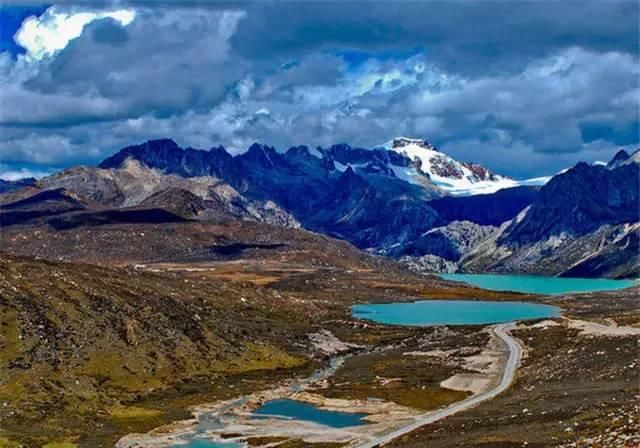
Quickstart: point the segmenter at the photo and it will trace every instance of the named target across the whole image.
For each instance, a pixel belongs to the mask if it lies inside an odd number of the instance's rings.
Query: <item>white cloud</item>
[[[12,58],[7,51],[0,54],[0,81],[4,85],[0,92],[0,123],[7,126],[53,126],[60,127],[109,120],[134,119],[149,114],[158,113],[164,117],[183,114],[191,109],[206,110],[223,100],[229,86],[245,73],[243,60],[229,61],[229,40],[244,14],[241,10],[172,9],[138,8],[135,13],[135,19],[125,29],[116,23],[110,29],[123,31],[124,38],[114,42],[108,41],[113,34],[96,39],[96,31],[104,31],[99,23],[86,23],[74,41],[50,56],[38,60],[28,55]],[[37,41],[66,28],[56,25],[51,17],[81,17],[85,23],[90,15],[94,20],[112,14],[128,23],[128,17],[122,11],[93,13],[79,12],[73,7],[51,7],[40,19],[30,18],[24,22],[39,20]],[[27,49],[35,55],[42,55],[49,48],[42,42]],[[21,30],[34,28],[24,24]]]
[[[20,45],[25,48],[27,57],[34,60],[39,60],[65,48],[70,41],[80,36],[85,26],[97,19],[110,18],[125,26],[131,23],[135,17],[135,11],[128,9],[123,9],[108,11],[78,11],[64,12],[53,6],[45,11],[41,16],[31,16],[24,21],[14,37],[15,41]]]
[[[12,169],[4,165],[0,165],[0,179],[9,181],[13,181],[26,178],[34,178],[39,179],[46,176],[50,174],[50,172],[39,169],[35,170],[27,168]]]

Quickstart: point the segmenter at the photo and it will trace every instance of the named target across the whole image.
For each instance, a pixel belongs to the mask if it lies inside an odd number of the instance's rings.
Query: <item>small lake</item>
[[[568,278],[524,275],[466,274],[440,274],[441,278],[448,280],[468,283],[477,287],[490,290],[554,295],[566,293],[581,293],[614,290],[630,287],[637,283],[633,280],[621,280],[590,278]]]
[[[254,412],[254,418],[264,418],[273,417],[286,419],[307,421],[335,428],[341,428],[368,424],[363,419],[367,414],[323,410],[311,404],[294,400],[282,399],[278,399],[267,402]]]
[[[376,304],[363,304],[352,306],[352,313],[354,317],[373,321],[385,324],[419,326],[442,325],[468,325],[502,323],[506,322],[554,317],[559,316],[560,308],[548,305],[523,302],[476,301],[466,300],[429,300],[427,301],[403,302]]]

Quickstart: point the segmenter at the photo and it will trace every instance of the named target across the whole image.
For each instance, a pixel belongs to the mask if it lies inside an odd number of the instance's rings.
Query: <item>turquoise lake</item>
[[[269,401],[254,412],[255,418],[259,418],[274,417],[299,420],[312,422],[336,428],[341,428],[368,424],[363,419],[367,414],[323,410],[311,404],[293,400],[283,399]]]
[[[379,304],[364,304],[352,306],[352,313],[354,317],[373,321],[385,324],[419,326],[442,325],[468,325],[501,323],[519,320],[525,320],[545,318],[559,316],[560,308],[548,305],[522,302],[475,301],[466,300],[431,300],[427,301],[402,302]]]
[[[623,289],[637,284],[635,280],[622,280],[587,278],[567,278],[521,275],[468,274],[440,274],[441,278],[448,280],[468,283],[484,289],[500,291],[513,291],[527,293],[554,295],[566,293],[591,292]]]

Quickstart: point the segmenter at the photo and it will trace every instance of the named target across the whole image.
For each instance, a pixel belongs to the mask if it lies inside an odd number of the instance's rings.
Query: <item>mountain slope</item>
[[[26,198],[32,191],[59,190],[81,199],[84,208],[52,218],[57,206],[41,205],[42,210],[20,209],[2,211],[3,226],[44,221],[59,228],[126,223],[150,224],[194,219],[207,220],[243,219],[289,227],[300,226],[349,241],[362,249],[390,256],[421,258],[421,263],[471,271],[526,272],[559,275],[580,272],[587,276],[589,269],[608,275],[626,275],[634,269],[617,266],[625,261],[606,247],[632,252],[636,240],[631,226],[638,221],[638,150],[631,155],[621,150],[607,166],[580,164],[553,177],[542,189],[533,184],[546,182],[546,178],[522,182],[495,174],[479,165],[455,161],[424,140],[396,138],[388,148],[365,149],[339,144],[325,148],[293,147],[283,153],[270,146],[255,143],[244,153],[233,156],[220,146],[207,151],[181,147],[172,140],[156,140],[124,148],[100,164],[100,168],[74,167],[39,181],[34,187],[25,187],[0,198],[5,205]],[[628,266],[634,257],[625,257]]]
[[[314,206],[317,211],[306,220],[309,228],[351,241],[358,247],[377,249],[385,253],[398,245],[414,239],[440,221],[439,215],[427,205],[420,189],[413,189],[405,183],[392,182],[387,179],[379,179],[372,175],[365,177],[356,172],[349,166],[340,177],[331,191]]]
[[[461,263],[465,270],[476,272],[526,272],[549,275],[566,275],[632,277],[638,272],[638,257],[633,253],[638,237],[640,217],[640,165],[630,156],[621,164],[619,154],[609,166],[580,164],[554,177],[543,187],[535,201],[515,218],[504,224],[498,232],[466,254]],[[620,256],[622,251],[629,256]]]
[[[289,214],[270,201],[248,200],[227,183],[211,176],[185,177],[164,174],[148,167],[130,156],[121,162],[119,166],[109,169],[86,167],[71,168],[43,179],[37,185],[43,189],[51,189],[64,188],[101,205],[109,208],[156,207],[179,211],[185,217],[201,219],[209,219],[226,215],[238,218],[264,222],[291,227],[299,227],[299,223]]]
[[[564,234],[582,235],[590,232],[605,224],[619,224],[637,221],[639,212],[638,198],[639,194],[638,181],[639,168],[637,164],[624,165],[611,170],[602,166],[580,163],[561,175],[556,176],[542,189],[536,199],[521,219],[515,220],[502,237],[500,241],[522,244]]]
[[[433,255],[449,261],[456,262],[479,242],[485,239],[497,229],[491,226],[483,226],[467,221],[454,221],[442,227],[437,227],[430,230],[421,235],[416,239],[398,249],[399,253],[405,256],[416,256]]]
[[[563,273],[564,276],[579,277],[603,277],[626,278],[640,278],[640,224],[636,224],[628,226],[624,226],[613,238],[610,242],[577,262]]]
[[[19,195],[13,201],[9,201],[0,205],[0,227],[5,227],[35,222],[42,223],[48,218],[67,213],[85,210],[88,204],[75,195],[62,188],[58,189],[42,191],[35,189],[27,188],[28,194],[24,196]]]
[[[479,194],[470,196],[446,197],[430,201],[429,206],[435,210],[445,221],[468,221],[483,225],[498,226],[514,217],[533,202],[538,195],[539,187],[529,186],[521,186],[510,188],[506,188],[490,194]]]
[[[309,331],[311,310],[289,299],[274,301],[271,292],[252,285],[219,280],[207,281],[72,263],[55,263],[21,258],[2,253],[0,260],[0,400],[0,419],[2,434],[23,442],[25,447],[40,447],[51,441],[83,438],[82,446],[113,446],[115,439],[110,444],[92,443],[89,435],[114,433],[110,438],[132,431],[135,427],[118,426],[117,411],[140,410],[130,405],[142,399],[165,393],[167,398],[187,384],[193,386],[210,383],[225,386],[230,378],[257,372],[256,377],[272,375],[279,369],[298,369],[308,363],[308,353],[293,345],[293,341],[304,342],[304,333]],[[147,430],[162,423],[146,419]],[[57,443],[45,446],[68,446]],[[129,420],[127,426],[137,422]]]

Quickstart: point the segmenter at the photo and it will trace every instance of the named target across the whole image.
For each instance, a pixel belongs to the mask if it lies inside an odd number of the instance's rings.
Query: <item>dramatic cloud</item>
[[[109,18],[114,20],[124,26],[128,25],[135,17],[135,12],[131,10],[119,10],[95,12],[59,12],[56,7],[52,7],[39,17],[33,16],[29,17],[23,22],[21,27],[15,35],[15,41],[26,50],[26,54],[30,58],[38,60],[51,55],[58,50],[64,49],[71,40],[81,36],[84,26],[98,19]]]
[[[607,160],[618,148],[637,146],[640,100],[637,2],[590,2],[578,8],[567,2],[520,2],[517,9],[504,2],[481,2],[462,5],[448,2],[409,2],[390,7],[386,3],[306,2],[280,5],[269,2],[199,3],[77,3],[24,12],[5,8],[0,17],[15,28],[8,43],[5,29],[0,54],[0,156],[6,171],[18,165],[57,167],[78,163],[94,163],[123,146],[151,138],[170,137],[184,145],[207,148],[219,144],[240,153],[256,140],[284,149],[293,144],[325,145],[342,142],[371,147],[383,144],[396,135],[423,136],[461,160],[479,161],[502,173],[518,176],[548,175],[580,160]]]

